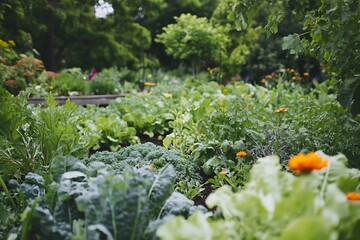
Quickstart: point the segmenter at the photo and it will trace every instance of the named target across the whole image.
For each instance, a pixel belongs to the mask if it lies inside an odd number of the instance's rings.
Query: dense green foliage
[[[339,100],[343,106],[350,108],[353,113],[360,113],[360,101],[359,97],[360,85],[359,77],[360,73],[358,64],[359,60],[360,42],[359,34],[360,4],[358,0],[347,1],[341,0],[329,1],[319,0],[310,2],[306,0],[302,1],[283,1],[273,0],[268,3],[271,10],[268,14],[268,22],[265,27],[269,33],[277,33],[278,29],[278,25],[285,17],[286,9],[290,9],[296,16],[303,25],[303,31],[294,33],[285,37],[282,47],[285,50],[290,50],[290,53],[297,55],[304,52],[315,57],[321,62],[326,64],[334,71],[340,74],[338,77],[342,87],[339,93]],[[244,29],[248,26],[249,19],[260,13],[258,6],[264,2],[260,0],[255,1],[251,0],[236,0],[232,6],[233,11],[229,17],[234,20],[236,25],[239,30]]]
[[[51,159],[58,154],[71,154],[80,157],[85,157],[88,151],[94,144],[94,138],[88,132],[82,131],[77,128],[77,119],[80,117],[75,114],[77,108],[76,104],[69,102],[62,106],[58,106],[52,97],[48,98],[45,108],[36,108],[27,104],[27,95],[23,93],[16,97],[11,96],[6,90],[0,88],[0,96],[1,102],[0,111],[1,131],[0,129],[1,145],[0,156],[1,176],[22,178],[27,172],[42,171],[48,169]]]
[[[244,189],[235,193],[227,186],[218,189],[207,198],[206,203],[208,207],[217,209],[218,213],[213,215],[197,213],[186,219],[179,217],[171,219],[158,229],[158,234],[161,239],[302,239],[316,240],[320,238],[329,239],[357,239],[359,233],[360,219],[360,205],[356,202],[349,201],[346,197],[347,192],[358,190],[360,182],[360,170],[346,168],[346,159],[342,154],[331,157],[318,152],[324,159],[328,159],[331,163],[326,170],[316,171],[296,177],[291,173],[282,171],[277,157],[271,156],[257,160],[251,173],[251,178]]]
[[[22,207],[26,208],[22,215],[22,228],[14,229],[11,237],[22,239],[51,239],[109,239],[152,239],[158,226],[166,219],[174,215],[188,216],[196,210],[206,211],[203,207],[194,207],[194,203],[179,193],[173,192],[173,184],[177,175],[171,165],[167,165],[157,173],[147,168],[129,168],[120,175],[114,173],[109,166],[101,162],[93,162],[87,167],[73,157],[58,157],[53,160],[51,168],[51,181],[47,183],[41,175],[29,173],[22,184],[14,184],[13,194],[20,194]]]
[[[198,18],[190,14],[183,14],[176,18],[175,16],[176,24],[171,24],[164,28],[164,33],[157,36],[156,41],[163,43],[166,47],[166,52],[175,58],[190,61],[192,64],[193,74],[195,75],[199,70],[199,66],[203,61],[219,60],[224,53],[228,41],[226,33],[222,28],[210,24],[206,18]]]
[[[96,153],[90,157],[83,160],[86,164],[96,161],[102,162],[111,165],[116,172],[119,173],[123,172],[128,167],[148,167],[155,170],[160,169],[169,164],[173,165],[176,172],[176,178],[178,182],[183,180],[187,181],[194,180],[198,181],[202,179],[199,174],[200,170],[196,162],[182,155],[175,151],[166,149],[149,142],[142,144],[138,144],[121,149],[116,152],[112,152],[104,151]]]

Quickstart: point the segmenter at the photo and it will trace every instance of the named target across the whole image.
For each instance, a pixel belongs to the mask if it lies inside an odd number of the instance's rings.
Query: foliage
[[[26,89],[26,85],[30,84],[36,80],[39,75],[44,71],[44,67],[41,61],[35,58],[30,55],[20,54],[15,50],[16,45],[13,40],[5,41],[0,38],[0,69],[2,73],[0,77],[0,84],[11,93],[17,95],[21,91]]]
[[[198,71],[201,62],[209,60],[219,60],[225,49],[228,41],[226,33],[219,27],[211,25],[206,18],[197,18],[196,16],[189,14],[183,14],[176,18],[175,16],[176,24],[171,24],[162,29],[165,31],[157,36],[156,41],[163,43],[166,47],[166,52],[174,57],[174,58],[191,61],[192,63],[193,74],[195,75]]]
[[[346,158],[341,154],[331,157],[319,152],[322,158],[330,160],[329,166],[325,169],[320,171],[314,171],[305,175],[295,176],[291,173],[281,170],[278,157],[274,156],[259,159],[253,168],[250,181],[246,185],[245,189],[234,193],[227,185],[213,192],[206,200],[208,207],[217,208],[220,214],[211,216],[200,213],[195,214],[186,220],[181,216],[171,219],[157,230],[157,235],[162,239],[266,239],[291,239],[295,238],[312,239],[324,238],[329,239],[356,239],[360,222],[359,214],[360,208],[358,203],[347,200],[345,193],[358,190],[360,174],[359,170],[346,168]]]
[[[147,168],[134,169],[130,168],[123,172],[123,175],[117,175],[110,171],[111,167],[99,162],[92,162],[88,168],[74,158],[69,156],[55,158],[52,163],[51,174],[53,182],[45,183],[43,178],[37,174],[29,173],[26,177],[26,181],[20,185],[17,191],[24,195],[28,204],[22,215],[22,227],[12,233],[12,237],[25,239],[34,238],[81,239],[152,239],[157,228],[168,218],[175,215],[189,216],[196,210],[206,210],[194,206],[193,202],[179,193],[173,192],[173,184],[175,177],[175,172],[171,165],[164,166],[157,174]]]
[[[79,108],[77,113],[76,113],[79,118],[79,123],[77,126],[80,131],[87,132],[96,137],[96,145],[92,148],[98,149],[104,146],[108,149],[110,148],[114,151],[118,150],[122,145],[133,144],[139,143],[140,141],[139,137],[136,136],[136,129],[132,127],[128,126],[127,122],[121,118],[121,114],[111,110],[107,108],[99,108],[95,106],[89,106],[86,108]]]
[[[134,68],[140,64],[144,50],[149,48],[150,42],[150,32],[134,20],[139,8],[143,7],[147,8],[147,14],[154,15],[163,8],[164,4],[163,0],[139,1],[128,1],[108,0],[115,12],[106,18],[95,18],[94,13],[94,6],[99,2],[95,0],[80,1],[72,0],[58,2],[48,1],[20,1],[16,0],[1,4],[0,13],[4,19],[1,23],[1,35],[14,40],[18,43],[18,48],[22,51],[30,51],[35,48],[40,54],[47,70],[56,71],[65,67],[81,67],[86,69],[111,67],[115,65],[124,67],[126,66]]]
[[[200,170],[194,161],[185,156],[180,155],[178,152],[166,149],[160,146],[156,146],[155,144],[148,142],[149,143],[139,144],[123,148],[116,152],[112,152],[104,151],[95,153],[90,157],[83,160],[84,162],[88,164],[94,161],[103,162],[112,166],[116,173],[121,173],[128,167],[147,167],[157,171],[168,164],[173,165],[176,172],[176,178],[178,182],[183,180],[188,181],[192,179],[198,181],[202,179],[199,174]]]
[[[268,15],[268,22],[265,28],[272,33],[276,33],[278,30],[277,26],[285,17],[285,8],[288,7],[294,12],[303,24],[305,32],[301,33],[295,33],[284,37],[283,49],[290,50],[290,53],[297,55],[304,52],[315,57],[329,66],[336,72],[340,74],[339,78],[342,88],[339,93],[339,100],[342,105],[349,108],[355,114],[360,112],[359,107],[359,88],[359,72],[358,67],[359,57],[358,53],[359,49],[359,37],[357,33],[359,29],[358,19],[360,6],[358,1],[346,1],[342,0],[330,1],[313,1],[310,5],[308,1],[298,1],[295,3],[291,1],[282,1],[275,0],[270,1],[271,11]],[[248,20],[258,14],[258,7],[263,1],[257,1],[239,0],[234,2],[232,7],[233,11],[229,17],[234,20],[236,25],[239,30],[246,29]]]
[[[206,84],[207,88],[197,88],[197,91],[190,91],[184,92],[184,97],[180,102],[181,109],[170,124],[174,131],[163,140],[164,146],[181,150],[185,154],[191,154],[195,161],[199,162],[206,173],[219,172],[235,159],[236,151],[247,151],[249,160],[254,160],[258,158],[273,154],[279,155],[283,163],[293,154],[300,152],[306,152],[321,148],[333,155],[341,151],[351,157],[351,166],[358,167],[359,146],[358,133],[360,129],[358,120],[349,115],[336,101],[335,96],[327,93],[334,91],[330,81],[325,83],[319,84],[314,81],[315,89],[311,90],[302,87],[301,81],[294,80],[284,81],[285,76],[292,78],[292,74],[277,78],[275,85],[264,83],[269,89],[242,83],[230,84],[222,88],[222,93],[216,92],[220,89],[217,84]],[[287,112],[276,112],[280,107],[288,108]],[[199,93],[204,90],[203,94]]]
[[[1,164],[1,174],[7,177],[15,175],[19,178],[24,176],[29,172],[42,171],[48,169],[51,159],[56,155],[61,153],[66,154],[72,154],[79,157],[84,156],[94,143],[92,136],[85,132],[77,129],[77,124],[78,118],[75,114],[77,108],[75,104],[68,102],[62,106],[58,106],[52,96],[48,97],[46,106],[42,108],[37,108],[27,104],[27,96],[24,92],[16,97],[11,96],[6,90],[0,88],[1,103],[0,119],[2,127],[0,132],[1,140],[0,162]]]
[[[75,68],[71,69],[66,69],[58,73],[52,80],[49,87],[51,92],[61,96],[76,95],[84,95],[86,91],[86,80],[81,71],[82,70],[78,68]]]
[[[150,137],[158,137],[160,141],[164,135],[171,131],[171,129],[168,122],[174,119],[172,111],[173,101],[170,99],[160,95],[161,93],[156,95],[144,95],[138,96],[136,95],[123,98],[119,98],[112,102],[110,104],[108,107],[109,111],[115,111],[121,114],[123,120],[127,122],[128,125],[135,128],[138,135],[142,134],[146,135]]]

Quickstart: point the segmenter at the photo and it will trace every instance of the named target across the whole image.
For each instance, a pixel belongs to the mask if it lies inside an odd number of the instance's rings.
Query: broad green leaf
[[[290,50],[291,55],[292,54],[299,55],[303,50],[304,46],[300,38],[299,34],[294,34],[284,37],[283,40],[282,49],[285,50]]]
[[[159,228],[157,232],[157,236],[161,239],[168,240],[184,240],[189,239],[208,240],[212,240],[212,229],[210,225],[207,221],[207,217],[203,214],[199,212],[197,212],[186,220],[182,217],[176,217],[171,219],[164,225]]]
[[[326,218],[318,217],[303,217],[298,219],[294,222],[289,224],[283,231],[282,235],[277,239],[282,240],[301,240],[305,239],[310,240],[326,239],[333,240],[337,239],[337,235],[332,226],[328,222]]]

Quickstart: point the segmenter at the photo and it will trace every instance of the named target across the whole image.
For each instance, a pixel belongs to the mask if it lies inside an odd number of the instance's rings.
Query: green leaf
[[[303,217],[299,218],[289,225],[284,229],[282,234],[279,238],[279,240],[290,240],[288,239],[297,240],[301,240],[305,239],[309,240],[328,239],[333,239],[334,234],[336,234],[331,224],[328,224],[328,220],[324,218],[320,217]]]
[[[149,190],[148,195],[148,196],[153,214],[157,214],[165,202],[170,196],[173,190],[173,185],[175,181],[176,177],[176,173],[173,166],[171,165],[167,165],[163,168],[162,168],[156,176]]]
[[[292,54],[294,54],[297,56],[301,53],[302,53],[304,48],[304,44],[301,41],[299,34],[293,34],[285,37],[283,39],[282,49],[285,50],[290,50],[291,55]]]
[[[157,232],[157,236],[161,238],[159,239],[174,240],[196,239],[199,240],[208,240],[212,239],[212,229],[210,225],[207,221],[207,217],[203,214],[199,212],[197,212],[186,220],[182,217],[178,217],[170,219],[166,224],[161,226]]]

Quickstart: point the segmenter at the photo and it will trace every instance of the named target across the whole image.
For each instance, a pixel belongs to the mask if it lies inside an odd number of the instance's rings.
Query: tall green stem
[[[6,186],[6,185],[1,176],[0,177],[0,184],[4,190],[6,194],[7,198],[8,197],[11,204],[14,209],[16,209],[17,208],[15,203],[12,198],[8,189]]]

